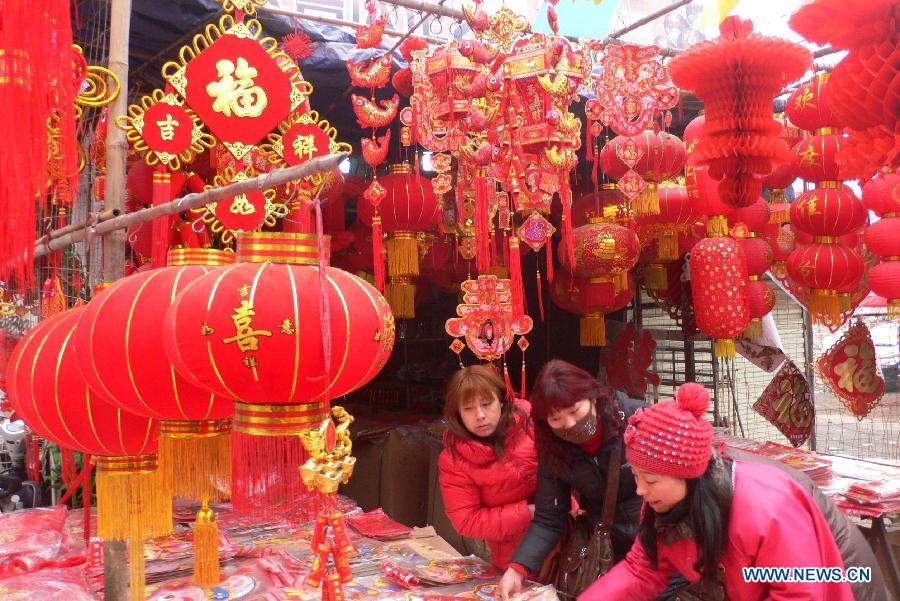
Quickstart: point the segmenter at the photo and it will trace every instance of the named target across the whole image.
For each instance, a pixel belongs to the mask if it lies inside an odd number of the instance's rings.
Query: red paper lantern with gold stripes
[[[587,224],[573,230],[575,265],[570,269],[574,274],[596,283],[611,285],[615,295],[629,287],[628,272],[635,266],[640,252],[640,244],[634,230],[617,224],[594,219]]]
[[[785,105],[785,112],[792,123],[801,129],[812,131],[827,127],[834,127],[841,126],[832,112],[829,100],[828,84],[829,74],[823,74],[811,80],[794,91],[788,99]]]
[[[657,195],[657,186],[659,182],[673,177],[680,172],[685,163],[685,144],[677,137],[665,131],[647,130],[636,136],[617,136],[602,148],[599,155],[601,168],[612,179],[619,180],[629,171],[629,167],[619,156],[621,151],[619,147],[634,140],[639,158],[632,168],[645,182],[645,187],[634,201],[636,208],[644,207],[648,210],[635,210],[639,214],[656,214],[658,210]]]
[[[865,239],[868,249],[879,256],[880,262],[869,269],[868,283],[872,291],[887,299],[888,315],[895,319],[900,318],[900,213],[888,213],[869,227],[866,232]]]
[[[130,412],[163,421],[160,442],[160,464],[166,488],[172,495],[198,500],[205,497],[215,500],[230,497],[230,418],[234,411],[233,399],[207,391],[177,372],[165,354],[160,352],[163,342],[161,325],[166,311],[179,292],[192,282],[221,266],[234,263],[234,253],[208,249],[173,249],[169,253],[166,267],[150,270],[119,280],[101,292],[85,307],[74,335],[74,341],[79,367],[89,386],[106,400]]]
[[[598,303],[597,299],[605,295],[609,291],[594,289],[601,284],[591,283],[588,279],[572,275],[564,270],[556,275],[550,289],[551,299],[561,308],[568,312],[580,315],[580,346],[606,346],[605,315],[619,310],[627,306],[633,297],[633,293],[625,289]]]
[[[17,414],[37,434],[61,446],[97,457],[98,526],[100,536],[110,541],[164,534],[171,529],[171,499],[160,494],[158,473],[156,469],[159,426],[157,421],[125,411],[106,402],[88,387],[77,366],[72,336],[85,309],[79,307],[56,315],[39,323],[22,338],[11,355],[7,368],[8,396]]]
[[[864,265],[862,258],[853,250],[833,243],[813,243],[798,248],[791,253],[787,263],[788,274],[796,282],[811,289],[808,305],[814,315],[827,316],[832,324],[841,324],[840,306],[830,299],[836,299],[837,292],[852,289],[858,284],[863,275]]]
[[[857,231],[867,221],[867,212],[859,200],[848,187],[835,182],[834,185],[821,186],[803,193],[791,204],[790,215],[791,223],[801,231],[814,236],[823,236],[838,237]]]
[[[166,353],[178,371],[214,393],[236,399],[233,433],[232,493],[235,510],[245,514],[257,510],[288,513],[297,500],[305,497],[297,468],[304,451],[297,435],[326,418],[330,399],[351,392],[371,380],[386,363],[394,342],[394,320],[386,301],[370,284],[358,277],[327,265],[320,271],[320,252],[315,235],[282,233],[246,233],[238,239],[237,263],[200,277],[183,289],[167,312],[163,326]],[[327,257],[327,237],[323,238],[322,254]]]

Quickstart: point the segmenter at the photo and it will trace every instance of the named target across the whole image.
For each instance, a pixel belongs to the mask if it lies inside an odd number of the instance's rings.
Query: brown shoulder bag
[[[619,485],[622,453],[622,445],[619,441],[610,454],[609,467],[600,522],[592,528],[587,515],[581,515],[576,518],[569,517],[569,523],[556,556],[545,561],[541,571],[547,582],[554,583],[561,599],[574,599],[583,591],[611,568],[614,562],[612,541],[610,532],[614,518]]]

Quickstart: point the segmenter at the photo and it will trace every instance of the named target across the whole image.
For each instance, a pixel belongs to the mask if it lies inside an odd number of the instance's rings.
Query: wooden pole
[[[126,114],[128,102],[128,70],[131,0],[111,0],[110,14],[109,69],[119,80],[121,91],[108,107],[108,123],[112,124],[108,129],[106,144],[106,163],[105,210],[122,211],[124,207],[127,148],[126,132],[114,126],[118,116]],[[126,543],[122,541],[104,541],[104,598],[108,601],[127,601],[129,588],[129,575]],[[126,231],[120,231],[104,239],[103,250],[103,278],[106,283],[123,277],[126,249]]]
[[[82,228],[57,236],[53,232],[36,242],[34,257],[40,257],[95,235],[104,236],[104,242],[111,236],[123,231],[133,225],[150,222],[158,218],[176,214],[256,190],[268,189],[320,173],[332,170],[343,160],[348,157],[349,153],[339,153],[313,159],[297,166],[274,170],[256,177],[198,193],[192,193],[167,203],[120,215],[95,224],[89,222],[82,224]]]

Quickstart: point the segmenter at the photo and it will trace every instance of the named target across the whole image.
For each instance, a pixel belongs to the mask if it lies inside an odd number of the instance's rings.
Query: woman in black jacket
[[[562,360],[551,360],[539,373],[530,397],[539,465],[534,517],[526,534],[513,556],[510,566],[501,578],[498,588],[498,599],[505,600],[521,589],[524,578],[530,573],[537,573],[545,559],[564,533],[573,492],[593,525],[600,521],[611,453],[616,446],[622,444],[622,433],[628,417],[645,404],[601,384],[587,372]],[[623,456],[620,469],[616,509],[611,531],[615,561],[621,560],[630,548],[637,533],[642,500],[636,493],[636,484],[629,465]]]

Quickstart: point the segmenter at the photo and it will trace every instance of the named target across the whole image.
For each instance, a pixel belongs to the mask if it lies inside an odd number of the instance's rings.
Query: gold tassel
[[[843,313],[851,310],[851,293],[838,293],[838,299],[841,313]]]
[[[629,281],[628,272],[623,273],[615,274],[612,277],[614,289],[614,293],[617,295],[625,291],[629,290]]]
[[[724,358],[726,359],[736,357],[736,351],[734,339],[716,339],[714,345],[714,353],[717,358]]]
[[[722,215],[712,215],[708,217],[707,226],[707,237],[721,237],[728,236],[729,232],[727,217]]]
[[[509,275],[507,267],[503,265],[498,264],[490,267],[487,273],[481,275],[494,275],[498,277],[498,279],[508,279]]]
[[[748,325],[743,333],[743,337],[746,339],[755,339],[761,337],[763,333],[762,320],[759,318],[752,318]]]
[[[644,284],[647,290],[667,290],[668,284],[668,272],[665,265],[658,263],[649,263],[644,272]]]
[[[900,320],[900,299],[890,299],[887,304],[887,314],[890,319],[896,320]]]
[[[133,536],[144,538],[166,534],[172,530],[172,499],[165,494],[161,474],[157,467],[157,455],[139,455],[141,456],[98,457],[96,478],[98,515],[98,533],[100,538],[108,540],[126,540]]]
[[[146,596],[145,561],[143,537],[129,539],[129,542],[130,597],[132,601],[146,601]]]
[[[665,229],[660,232],[658,239],[658,256],[661,261],[676,261],[680,256],[680,251],[678,243],[678,233],[673,229]]]
[[[653,182],[647,182],[642,191],[633,199],[632,204],[633,209],[636,216],[658,215],[660,213],[659,198],[657,184]]]
[[[605,319],[603,313],[590,313],[580,318],[580,346],[601,347],[606,345]]]
[[[394,232],[385,242],[385,248],[387,256],[388,272],[389,277],[410,277],[419,275],[419,254],[418,243],[413,232]]]
[[[162,421],[159,443],[159,466],[163,483],[167,496],[184,498],[198,501],[206,497],[216,501],[228,500],[231,495],[231,428],[230,419],[217,420],[189,421]]]
[[[410,278],[391,277],[391,281],[386,285],[386,297],[393,313],[396,318],[415,318],[415,296],[416,288]]]
[[[194,527],[194,583],[199,587],[211,587],[219,583],[221,579],[219,557],[219,533],[214,513],[208,504],[208,500],[204,498],[202,507],[198,512]]]
[[[835,291],[828,289],[813,289],[808,301],[808,307],[813,323],[822,325],[833,324],[839,324],[841,320],[840,302]]]

